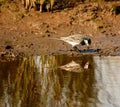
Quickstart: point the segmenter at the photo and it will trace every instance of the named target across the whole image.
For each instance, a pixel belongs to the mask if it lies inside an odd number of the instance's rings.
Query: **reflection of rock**
[[[12,51],[3,51],[5,52],[0,52],[0,61],[1,59],[4,60],[14,60],[16,56]]]
[[[75,62],[76,61],[71,61],[71,62],[65,65],[59,67],[61,68],[61,69],[72,72],[82,72],[84,70],[81,65]]]

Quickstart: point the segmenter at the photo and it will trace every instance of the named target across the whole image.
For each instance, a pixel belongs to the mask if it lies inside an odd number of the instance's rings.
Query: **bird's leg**
[[[78,52],[80,52],[79,48],[76,46],[74,46],[73,49]]]
[[[91,49],[89,48],[91,47],[87,46],[87,50]]]

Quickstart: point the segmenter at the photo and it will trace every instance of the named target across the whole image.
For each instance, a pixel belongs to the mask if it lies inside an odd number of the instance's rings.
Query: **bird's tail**
[[[50,38],[48,39],[60,40],[62,39],[59,38]]]

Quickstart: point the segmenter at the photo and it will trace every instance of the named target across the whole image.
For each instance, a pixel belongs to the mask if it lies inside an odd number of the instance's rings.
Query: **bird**
[[[72,45],[72,46],[75,50],[78,49],[79,50],[77,47],[79,44],[80,46],[85,45],[89,48],[89,47],[91,44],[91,39],[86,36],[85,36],[81,34],[75,34],[70,36],[57,38],[51,38],[54,39],[61,40],[71,45]]]
[[[84,71],[84,70],[81,65],[72,60],[72,61],[65,65],[60,66],[59,68],[65,70],[65,71],[76,72],[80,72]]]

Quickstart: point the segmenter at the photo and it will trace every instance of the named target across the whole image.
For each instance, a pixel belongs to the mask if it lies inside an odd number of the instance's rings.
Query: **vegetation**
[[[25,1],[22,0],[22,3],[24,3],[24,7],[25,5],[26,9],[30,9],[29,10],[33,7],[37,9],[39,9],[40,12],[44,12],[42,11],[46,9],[47,11],[51,10],[51,12],[55,1],[56,0],[23,0]]]
[[[101,2],[116,1],[120,1],[120,0],[21,0],[21,1],[25,8],[26,9],[30,11],[31,9],[32,8],[33,8],[40,11],[41,12],[47,11],[51,11],[55,9],[62,9],[66,8],[73,7],[79,2],[84,2],[82,3],[87,2]],[[0,7],[7,2],[7,3],[14,2],[19,2],[19,0],[0,0]],[[113,12],[114,10],[116,14],[118,14],[120,10],[120,6],[113,6]]]
[[[30,6],[29,11],[31,7],[33,7],[39,10],[41,11],[39,12],[48,11],[52,11],[55,4],[57,8],[62,9],[66,8],[67,7],[73,7],[79,2],[100,2],[115,1],[120,1],[118,0],[23,0],[25,1],[24,5],[28,4],[26,5],[28,5],[29,8]],[[25,3],[28,1],[29,1],[29,4]],[[112,9],[116,11],[116,8]],[[117,10],[119,10],[118,7]]]

